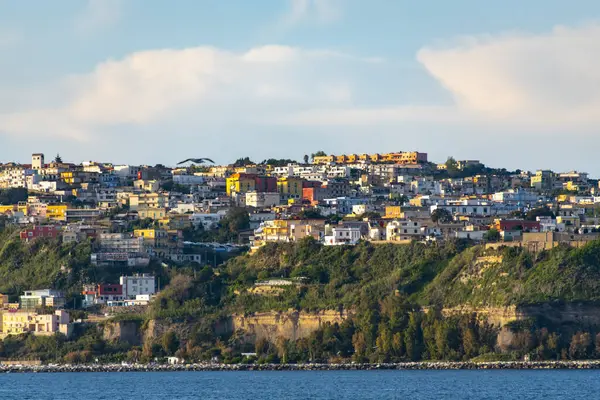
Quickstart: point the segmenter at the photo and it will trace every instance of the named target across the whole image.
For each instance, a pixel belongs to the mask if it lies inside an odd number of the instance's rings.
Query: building
[[[298,200],[302,198],[303,192],[303,179],[296,177],[285,177],[278,179],[277,184],[278,191],[280,195],[281,202],[286,203],[290,200]]]
[[[164,229],[171,230],[184,230],[191,227],[192,223],[190,219],[190,214],[177,214],[169,213],[166,217],[159,220],[159,227]]]
[[[393,163],[411,165],[427,162],[427,153],[411,152],[395,152],[397,153],[373,154],[362,154],[358,155],[354,154],[346,155],[337,155],[315,156],[313,159],[313,164],[330,164],[334,163],[341,164],[353,164],[363,162],[374,162]]]
[[[121,276],[119,282],[122,287],[122,291],[123,295],[126,299],[134,299],[138,296],[143,295],[154,295],[156,292],[156,284],[154,275],[144,274],[137,274],[132,276]]]
[[[268,208],[272,206],[280,205],[280,194],[277,192],[266,192],[252,191],[246,193],[245,203],[247,207],[264,208]]]
[[[196,213],[189,215],[190,220],[193,226],[197,228],[202,226],[204,230],[209,230],[217,227],[218,224],[224,215],[223,213]]]
[[[158,192],[160,188],[160,182],[156,180],[134,180],[133,185],[134,189],[141,191],[148,192]]]
[[[105,304],[110,301],[121,301],[125,299],[122,286],[119,284],[100,284],[96,285],[85,285],[81,294],[84,296],[83,305],[85,307],[102,304]]]
[[[58,310],[51,314],[40,314],[36,312],[19,310],[15,312],[7,312],[1,314],[2,328],[2,335],[18,335],[26,333],[31,333],[35,335],[40,335],[49,336],[60,332],[69,337],[71,329],[69,313],[63,310]]]
[[[330,246],[339,245],[355,245],[360,241],[361,237],[361,232],[360,228],[354,227],[333,227],[329,233],[324,236],[324,245]]]
[[[130,210],[135,210],[148,208],[155,209],[160,208],[164,208],[168,206],[168,197],[161,193],[142,193],[140,194],[131,194],[129,197],[129,204]]]
[[[65,219],[67,223],[81,221],[87,222],[91,222],[100,218],[101,218],[104,213],[104,211],[96,208],[92,209],[93,208],[82,208],[80,209],[69,209],[65,210]]]
[[[32,154],[32,169],[37,171],[41,171],[45,166],[44,154],[42,153],[36,153]]]
[[[63,292],[51,289],[44,289],[40,290],[25,291],[23,295],[19,297],[20,308],[25,309],[34,309],[40,307],[49,307],[60,308],[64,307],[66,300]]]
[[[422,238],[421,227],[420,223],[416,221],[406,220],[395,220],[389,222],[386,226],[386,241],[396,241],[417,240]]]
[[[226,192],[228,196],[232,196],[235,193],[245,193],[256,190],[256,176],[248,174],[240,173],[235,173],[226,179]]]
[[[151,257],[162,258],[169,257],[174,254],[178,254],[182,253],[183,243],[183,235],[181,231],[177,230],[155,229],[139,229],[134,231],[134,237],[142,238],[147,252]]]
[[[134,237],[130,234],[122,233],[103,233],[98,236],[97,243],[97,249],[91,256],[92,265],[103,266],[119,265],[134,266],[147,266],[150,262],[143,238],[139,237]]]
[[[302,199],[313,205],[315,205],[324,200],[332,197],[329,188],[325,187],[319,187],[304,187],[302,190]]]
[[[531,177],[531,187],[539,191],[551,191],[554,187],[554,173],[550,170],[538,170],[535,175]]]
[[[167,215],[167,208],[155,208],[145,207],[143,208],[138,208],[137,211],[139,220],[140,219],[146,219],[159,220],[165,218]]]
[[[58,229],[52,225],[47,226],[35,226],[32,228],[26,229],[20,232],[20,239],[22,240],[29,241],[34,240],[40,238],[46,238],[53,239],[58,237],[59,233]]]
[[[541,232],[541,226],[539,221],[531,221],[516,219],[499,219],[494,222],[495,229],[501,232],[506,231],[515,231],[517,230],[529,232]]]

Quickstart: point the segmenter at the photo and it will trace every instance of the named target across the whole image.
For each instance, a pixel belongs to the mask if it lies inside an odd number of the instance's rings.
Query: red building
[[[307,188],[303,188],[303,195],[302,199],[314,205],[327,198],[331,198],[331,191],[326,187],[309,187]]]
[[[274,193],[278,191],[277,186],[277,178],[268,176],[255,176],[255,191],[262,193]]]
[[[118,301],[123,299],[123,290],[122,285],[118,284],[99,284],[97,288],[97,295],[100,301]]]
[[[110,301],[120,301],[124,300],[122,284],[99,284],[97,286],[91,285],[84,286],[82,293],[84,297],[84,306],[90,306],[98,304],[105,304]]]
[[[496,228],[500,231],[510,231],[521,230],[527,232],[540,232],[541,228],[539,221],[534,221],[520,220],[500,220]]]
[[[21,240],[25,240],[28,241],[33,240],[39,238],[56,238],[59,233],[55,226],[49,225],[51,226],[35,226],[32,228],[24,230],[20,232],[20,236]]]
[[[312,181],[307,180],[303,181],[303,188],[318,188],[323,186],[322,182],[320,181]]]

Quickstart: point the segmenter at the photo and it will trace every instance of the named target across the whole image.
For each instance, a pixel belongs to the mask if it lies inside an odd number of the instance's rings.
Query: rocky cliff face
[[[566,303],[564,304],[546,304],[522,306],[492,307],[481,307],[463,306],[451,307],[442,309],[442,313],[447,316],[451,315],[470,314],[475,313],[480,319],[486,319],[489,323],[498,327],[502,327],[514,321],[524,320],[530,318],[543,318],[554,324],[570,323],[574,323],[586,325],[600,325],[600,304],[572,303]],[[428,311],[427,306],[422,309]]]
[[[141,345],[142,340],[140,326],[139,322],[133,321],[118,321],[116,322],[109,322],[104,325],[103,336],[105,340],[110,341],[126,342],[132,345]]]
[[[272,312],[258,313],[246,316],[242,315],[233,315],[226,327],[221,325],[220,329],[229,329],[232,332],[239,331],[252,340],[266,339],[270,341],[275,341],[277,337],[283,337],[290,340],[295,340],[309,336],[313,332],[321,328],[326,324],[341,323],[350,316],[347,312],[341,311],[326,310],[315,313],[311,313],[294,311],[286,312]]]
[[[483,307],[461,306],[456,307],[446,308],[442,309],[442,314],[446,316],[455,315],[476,314],[479,319],[488,321],[488,323],[495,325],[493,326],[501,327],[511,322],[524,319],[527,317],[514,306],[502,307]],[[423,308],[424,311],[428,311],[428,308]]]

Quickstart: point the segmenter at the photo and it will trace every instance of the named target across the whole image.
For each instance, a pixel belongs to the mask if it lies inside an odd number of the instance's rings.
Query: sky
[[[600,5],[597,0],[251,0],[0,0],[0,162],[27,162],[33,152],[44,152],[49,159],[59,152],[64,161],[79,162],[87,160],[116,163],[173,165],[186,157],[209,157],[222,164],[247,156],[256,161],[271,158],[303,159],[303,155],[322,150],[330,154],[408,151],[428,152],[430,161],[443,162],[450,156],[460,159],[478,159],[492,167],[586,171],[600,177],[596,151],[600,146]]]

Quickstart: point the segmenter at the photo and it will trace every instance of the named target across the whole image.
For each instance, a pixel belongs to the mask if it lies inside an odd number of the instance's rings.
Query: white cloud
[[[550,33],[537,35],[519,34],[467,38],[441,48],[426,48],[419,51],[418,58],[431,75],[453,94],[458,109],[470,112],[495,122],[499,120],[536,124],[546,128],[555,124],[576,125],[600,122],[600,70],[596,67],[600,62],[600,24],[577,28],[557,27]]]
[[[595,24],[577,28],[557,27],[548,33],[536,35],[524,34],[472,37],[464,37],[438,48],[426,47],[418,52],[417,59],[431,76],[447,89],[454,99],[453,104],[438,103],[425,105],[403,104],[380,107],[360,107],[306,110],[280,119],[280,123],[322,126],[344,126],[362,124],[420,122],[440,124],[460,124],[473,127],[506,127],[518,134],[523,131],[546,133],[567,129],[583,133],[592,131],[600,121],[600,71],[596,66],[600,64],[600,25]]]
[[[267,122],[276,114],[319,105],[332,107],[347,104],[352,98],[352,86],[349,78],[340,68],[360,64],[369,65],[373,62],[327,51],[310,51],[284,46],[265,46],[251,49],[240,54],[209,47],[201,47],[178,50],[170,49],[138,52],[119,60],[109,60],[98,65],[91,73],[67,78],[52,100],[52,106],[0,115],[0,130],[16,134],[41,134],[50,131],[57,135],[84,138],[94,134],[98,128],[125,125],[146,125],[184,116],[203,116],[207,119],[227,119],[235,112],[235,119]]]
[[[171,140],[205,146],[230,156],[228,142],[233,141],[245,152],[279,146],[286,141],[286,135],[302,134],[303,140],[297,147],[314,147],[314,141],[347,147],[345,151],[357,151],[357,142],[379,152],[378,143],[402,149],[433,146],[445,153],[444,139],[475,150],[468,157],[494,157],[501,148],[509,150],[515,147],[515,139],[546,149],[561,150],[555,141],[533,141],[541,134],[550,136],[568,132],[571,140],[585,140],[589,149],[600,144],[596,132],[600,117],[600,73],[596,66],[600,61],[600,24],[575,28],[558,27],[546,34],[517,34],[464,38],[442,46],[422,48],[416,58],[428,73],[451,94],[451,99],[394,101],[389,89],[390,84],[409,77],[405,69],[393,69],[393,63],[376,59],[366,59],[324,50],[310,50],[276,45],[257,47],[239,53],[211,47],[155,50],[133,53],[121,59],[102,62],[87,74],[69,77],[51,95],[36,96],[35,106],[0,111],[0,131],[15,138],[27,135],[97,141],[107,132],[117,133],[120,140],[142,137],[146,140]],[[502,135],[507,139],[490,149],[478,134]],[[229,137],[227,144],[213,140],[215,132]],[[40,107],[40,99],[52,99]]]
[[[81,13],[75,20],[75,27],[77,31],[85,33],[93,32],[113,25],[119,21],[122,15],[122,8],[124,0],[87,0],[86,6]]]

